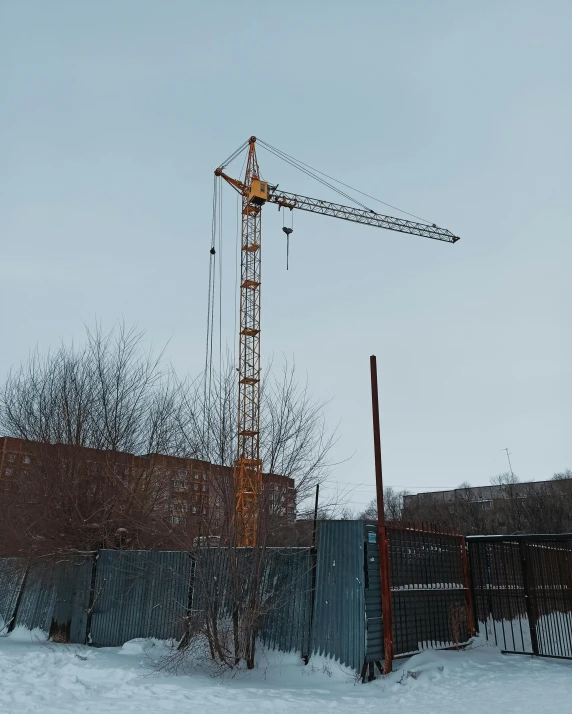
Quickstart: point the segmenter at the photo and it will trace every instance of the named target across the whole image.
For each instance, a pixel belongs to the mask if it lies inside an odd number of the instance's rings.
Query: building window
[[[13,454],[8,454],[8,461],[10,462],[14,462],[15,458],[15,455]]]
[[[8,476],[12,475],[13,471],[13,469],[11,468],[6,468],[5,473],[6,476]]]
[[[206,481],[207,479],[207,475],[208,474],[204,473],[202,475],[203,480]]]
[[[196,514],[197,510],[195,506],[193,506],[192,509],[192,513],[195,514]]]
[[[175,526],[176,525],[180,524],[181,520],[179,516],[172,516],[172,522]]]
[[[206,484],[203,484],[202,487],[202,491],[205,492],[206,492],[207,489]]]
[[[221,500],[218,496],[215,500],[215,502],[216,506],[220,506],[221,502]]]
[[[199,474],[198,472],[194,472],[194,479],[197,480],[199,479]]]

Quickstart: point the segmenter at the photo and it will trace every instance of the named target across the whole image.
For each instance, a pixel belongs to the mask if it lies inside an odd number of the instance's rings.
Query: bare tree
[[[246,557],[238,546],[235,485],[231,474],[237,451],[237,373],[230,360],[219,374],[214,369],[196,379],[178,380],[162,358],[144,350],[143,334],[121,325],[106,334],[97,326],[81,348],[64,346],[42,357],[37,350],[26,364],[11,372],[0,394],[0,427],[6,434],[39,444],[25,479],[4,480],[5,494],[0,500],[0,541],[15,554],[29,552],[45,558],[109,547],[201,549],[212,546],[224,556],[228,576],[223,607],[213,600],[195,625],[207,638],[212,656],[227,667],[245,661],[248,667],[254,667],[255,644],[261,620],[277,598],[268,596],[269,547],[290,537],[287,526],[295,518],[292,496],[264,486],[258,498],[258,541]],[[324,426],[323,404],[311,398],[307,383],[298,383],[294,367],[285,362],[280,373],[268,371],[263,381],[261,412],[261,455],[266,473],[294,478],[299,511],[312,510],[314,489],[327,478],[335,435]],[[171,479],[156,454],[193,458],[208,462],[217,509],[205,508],[193,515],[188,508],[181,523],[172,524],[168,508]],[[121,457],[148,456],[143,467],[121,469]]]
[[[277,474],[295,479],[298,513],[311,512],[316,485],[324,482],[333,464],[330,457],[337,433],[327,430],[323,412],[325,404],[310,397],[308,384],[297,382],[295,366],[285,360],[279,373],[268,370],[262,382],[260,448],[264,472],[271,474]],[[200,459],[224,466],[233,466],[237,455],[238,376],[233,363],[228,358],[221,372],[213,371],[208,377],[208,386],[202,378],[181,385],[182,406],[178,413],[177,455]]]
[[[396,523],[403,520],[404,500],[404,496],[409,495],[407,490],[398,491],[392,487],[386,487],[384,490],[384,509],[386,522],[392,522]],[[363,520],[377,520],[378,515],[377,504],[377,499],[373,499],[366,509],[358,517]]]
[[[32,441],[51,444],[59,443],[134,453],[168,453],[176,449],[177,419],[180,406],[180,388],[171,369],[165,366],[162,353],[157,356],[144,351],[144,334],[121,324],[106,334],[98,324],[94,330],[87,330],[85,345],[80,348],[63,346],[43,356],[36,350],[28,361],[10,373],[0,393],[0,427],[5,434]]]
[[[554,480],[561,480],[572,479],[572,469],[568,468],[561,472],[555,472],[552,478]]]

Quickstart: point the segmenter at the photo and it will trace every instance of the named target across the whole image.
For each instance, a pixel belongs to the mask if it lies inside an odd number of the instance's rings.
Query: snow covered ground
[[[120,648],[99,649],[46,642],[43,633],[19,630],[6,637],[0,637],[0,712],[98,714],[134,712],[141,714],[173,711],[203,714],[249,714],[253,712],[315,714],[319,712],[405,714],[517,714],[561,714],[570,711],[572,694],[572,662],[536,659],[527,656],[503,655],[497,650],[477,642],[471,650],[456,652],[426,652],[398,663],[394,674],[369,684],[356,683],[352,675],[330,660],[313,660],[305,667],[295,655],[261,654],[258,670],[243,672],[222,681],[199,671],[187,675],[158,673],[152,663],[168,652],[166,645],[149,641],[133,641]]]

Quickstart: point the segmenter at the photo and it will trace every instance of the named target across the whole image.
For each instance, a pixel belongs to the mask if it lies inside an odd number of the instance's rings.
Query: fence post
[[[86,645],[90,644],[91,638],[91,627],[93,610],[97,600],[95,589],[96,582],[97,568],[100,552],[99,547],[93,556],[88,603],[86,614],[86,627],[84,644]]]
[[[522,572],[523,580],[524,594],[529,625],[531,636],[531,642],[534,655],[539,656],[539,651],[537,633],[536,624],[537,626],[535,607],[533,601],[533,595],[531,585],[531,579],[529,571],[529,560],[527,550],[527,544],[522,540],[519,545]]]
[[[393,638],[391,592],[387,530],[385,525],[383,487],[380,435],[378,394],[376,357],[372,355],[370,359],[371,384],[375,463],[377,503],[378,525],[378,537],[380,560],[380,568],[382,607],[382,619],[384,643],[384,675],[392,672],[393,650]]]
[[[302,652],[302,658],[306,664],[308,664],[312,645],[312,632],[314,616],[315,606],[316,578],[317,568],[317,551],[316,547],[317,537],[318,508],[319,504],[319,483],[316,487],[312,537],[311,559],[312,559],[311,585],[310,602],[310,610],[307,647],[307,652]]]
[[[467,615],[467,621],[468,633],[470,637],[474,637],[476,633],[475,624],[475,612],[473,598],[473,593],[471,572],[469,566],[465,537],[461,536],[460,538],[463,573],[465,588],[465,595]]]

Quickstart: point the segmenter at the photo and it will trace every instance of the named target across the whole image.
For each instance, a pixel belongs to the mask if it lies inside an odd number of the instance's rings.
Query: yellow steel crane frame
[[[236,516],[238,545],[253,546],[257,543],[262,484],[262,462],[260,456],[260,393],[261,369],[260,346],[261,278],[261,208],[266,203],[274,203],[280,208],[298,209],[372,226],[434,239],[453,244],[460,238],[456,235],[433,224],[415,222],[383,215],[366,208],[355,208],[281,191],[261,179],[256,152],[256,136],[249,139],[245,175],[242,181],[230,177],[223,171],[224,165],[215,170],[215,175],[221,177],[242,196],[242,221],[239,341],[238,449],[234,470],[234,486],[236,494]]]

